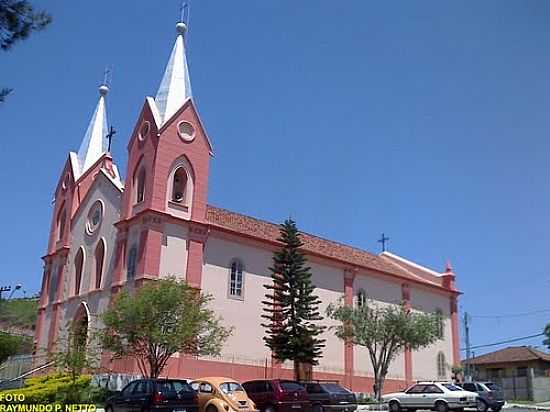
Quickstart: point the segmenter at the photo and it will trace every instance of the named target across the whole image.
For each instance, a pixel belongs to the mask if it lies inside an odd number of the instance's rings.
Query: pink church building
[[[277,249],[278,225],[208,204],[209,166],[214,151],[193,100],[184,43],[185,25],[178,22],[176,39],[156,97],[146,97],[127,146],[128,156],[126,179],[122,178],[107,146],[108,129],[106,103],[108,86],[99,87],[99,100],[78,151],[69,153],[56,187],[51,227],[44,270],[35,339],[36,356],[47,353],[55,345],[68,322],[80,319],[90,330],[101,328],[100,315],[121,288],[134,288],[145,281],[174,276],[213,296],[213,308],[234,331],[218,358],[172,357],[165,371],[168,376],[190,378],[212,375],[230,376],[238,380],[268,377],[292,377],[292,365],[273,362],[270,351],[263,343],[264,330],[261,325],[261,303],[270,274],[273,252]],[[390,392],[418,379],[450,379],[452,366],[460,363],[457,300],[460,293],[455,286],[455,275],[449,265],[440,273],[391,253],[375,254],[309,234],[303,234],[304,246],[323,314],[327,305],[343,297],[348,305],[360,304],[367,297],[383,305],[404,301],[414,310],[440,313],[442,340],[423,350],[403,353],[391,364],[385,389]],[[313,371],[317,379],[335,379],[355,391],[372,392],[373,374],[368,354],[364,348],[345,344],[327,329],[325,354]],[[137,374],[133,361],[110,361],[106,356],[102,361],[104,367],[120,374]]]

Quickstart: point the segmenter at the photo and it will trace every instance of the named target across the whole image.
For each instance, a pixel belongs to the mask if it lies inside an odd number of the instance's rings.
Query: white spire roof
[[[110,89],[104,84],[99,87],[100,98],[87,129],[78,152],[77,157],[79,169],[79,175],[81,175],[101,157],[108,149],[106,136],[108,132],[107,117],[105,101],[105,97]]]
[[[177,110],[181,108],[185,101],[192,96],[188,66],[185,51],[184,39],[183,37],[186,30],[186,25],[180,21],[176,26],[178,34],[167,65],[160,85],[155,98],[155,102],[159,112],[162,124],[167,121]]]

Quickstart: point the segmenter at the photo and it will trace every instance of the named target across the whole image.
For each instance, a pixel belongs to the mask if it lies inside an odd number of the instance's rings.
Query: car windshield
[[[327,392],[340,393],[348,393],[348,391],[346,389],[335,383],[324,383],[326,384],[322,384],[322,386]]]
[[[219,385],[220,389],[220,390],[225,393],[230,393],[240,391],[244,391],[244,390],[240,384],[236,382],[225,382]]]
[[[499,386],[493,383],[486,383],[484,384],[489,390],[494,391],[499,391],[501,390]]]
[[[463,389],[459,387],[452,384],[445,384],[441,385],[443,386],[447,389],[451,391],[462,391]]]

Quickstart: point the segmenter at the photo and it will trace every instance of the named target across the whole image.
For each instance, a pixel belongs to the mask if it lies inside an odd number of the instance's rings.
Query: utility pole
[[[472,380],[470,367],[471,351],[470,339],[469,330],[469,315],[465,311],[463,319],[465,335],[466,356],[465,373],[465,382],[469,382]]]

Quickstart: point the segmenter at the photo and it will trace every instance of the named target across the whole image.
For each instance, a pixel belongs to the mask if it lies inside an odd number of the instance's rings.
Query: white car
[[[430,409],[439,412],[447,412],[451,410],[462,412],[464,408],[476,408],[478,394],[473,392],[466,391],[459,387],[451,383],[439,382],[420,382],[401,392],[387,394],[382,397],[383,401],[388,404],[390,412],[399,412],[403,410],[412,411],[419,409]]]

